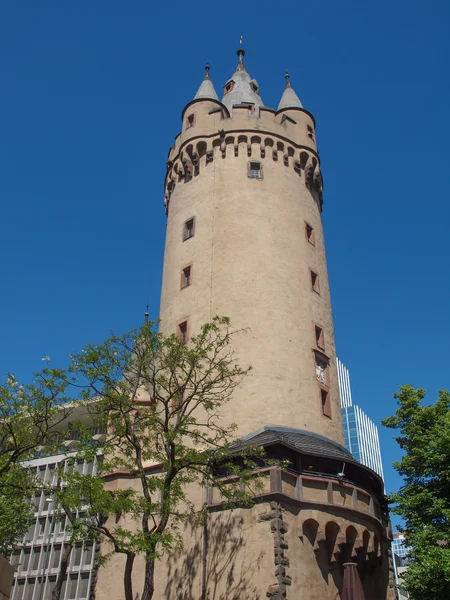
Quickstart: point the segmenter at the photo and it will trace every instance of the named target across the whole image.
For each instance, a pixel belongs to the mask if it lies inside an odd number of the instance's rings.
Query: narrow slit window
[[[323,350],[325,349],[324,334],[322,327],[315,325],[315,335],[316,345],[319,349]]]
[[[311,270],[310,269],[311,286],[312,290],[318,294],[320,294],[319,278],[318,274]]]
[[[193,266],[189,265],[182,269],[181,276],[181,289],[183,289],[191,285],[192,277],[192,267]]]
[[[309,125],[307,125],[307,135],[310,139],[314,141],[314,129]]]
[[[331,419],[331,408],[330,395],[328,391],[326,390],[320,389],[321,398],[322,414],[327,417]]]
[[[185,241],[190,238],[194,236],[195,232],[195,219],[196,218],[192,217],[185,222],[183,228],[183,241]]]
[[[313,228],[310,224],[306,223],[305,224],[305,230],[307,241],[313,246],[315,246],[315,232]]]
[[[250,162],[249,165],[249,169],[248,174],[249,178],[260,179],[262,179],[262,167],[261,163],[257,162]]]
[[[194,126],[195,124],[195,116],[196,115],[192,114],[188,116],[186,120],[186,129],[188,129]]]
[[[188,342],[188,324],[186,320],[178,325],[178,336],[180,340],[184,344]]]

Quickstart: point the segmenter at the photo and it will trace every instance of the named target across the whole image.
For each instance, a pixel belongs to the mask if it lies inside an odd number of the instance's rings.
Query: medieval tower
[[[343,437],[337,382],[334,338],[321,216],[322,204],[322,180],[315,136],[314,117],[303,108],[286,75],[286,88],[276,111],[263,105],[258,84],[248,73],[244,64],[244,49],[239,49],[237,67],[231,79],[225,83],[222,102],[218,99],[207,69],[206,75],[194,99],[182,111],[182,129],[169,153],[166,187],[167,232],[160,316],[163,332],[188,335],[216,315],[227,315],[236,328],[248,328],[248,335],[242,336],[235,347],[241,364],[252,365],[252,372],[233,399],[227,417],[238,424],[240,434],[245,435],[267,425],[288,426],[315,432],[341,444]]]
[[[265,447],[267,455],[288,459],[290,468],[268,468],[266,487],[255,508],[223,512],[213,490],[205,496],[211,512],[204,532],[186,531],[187,554],[162,567],[160,597],[169,599],[214,600],[278,599],[331,600],[342,597],[345,568],[356,569],[363,584],[366,600],[384,600],[392,597],[389,549],[389,524],[382,483],[377,474],[356,462],[344,448],[336,366],[335,346],[322,223],[323,187],[314,116],[302,106],[286,72],[286,85],[277,110],[264,106],[258,82],[250,76],[244,63],[244,49],[239,47],[236,71],[225,84],[220,101],[210,77],[209,68],[194,98],[182,111],[182,128],[169,152],[165,185],[167,223],[160,319],[163,333],[177,333],[185,341],[216,314],[229,316],[234,327],[248,330],[233,343],[239,363],[252,366],[252,372],[235,391],[222,417],[227,422],[237,422],[240,437]],[[185,581],[177,586],[171,581],[175,573]]]
[[[252,507],[226,510],[216,489],[195,487],[189,492],[195,508],[207,507],[207,518],[203,525],[186,523],[183,531],[184,551],[164,557],[157,563],[155,597],[159,600],[335,600],[346,597],[347,580],[362,582],[366,600],[390,600],[395,594],[389,586],[391,575],[389,519],[380,476],[357,462],[343,446],[343,432],[338,393],[335,348],[322,222],[322,180],[313,115],[303,108],[286,73],[286,86],[276,110],[264,106],[258,83],[248,75],[241,46],[235,73],[224,85],[222,101],[218,98],[208,70],[193,100],[182,111],[182,128],[169,152],[165,188],[167,228],[159,327],[166,335],[176,332],[185,342],[215,315],[230,317],[233,327],[248,330],[234,338],[233,346],[239,363],[253,367],[220,415],[225,423],[236,423],[244,444],[264,446],[267,456],[284,461],[265,461],[257,472],[264,484]],[[116,556],[99,574],[97,600],[119,600],[122,588],[114,566],[120,560]],[[142,580],[142,563],[136,562],[136,583]]]

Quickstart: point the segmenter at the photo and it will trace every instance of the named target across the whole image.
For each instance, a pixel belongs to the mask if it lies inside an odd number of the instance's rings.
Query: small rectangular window
[[[330,396],[329,392],[321,388],[320,392],[321,396],[322,414],[327,417],[331,419],[331,409]]]
[[[195,217],[192,217],[185,222],[183,228],[183,241],[185,241],[190,238],[194,236],[195,232]]]
[[[195,114],[192,114],[188,116],[186,120],[186,129],[188,129],[194,126],[195,124]]]
[[[188,324],[186,320],[178,325],[178,336],[181,342],[183,343],[187,343],[188,341]]]
[[[319,349],[323,350],[325,349],[324,334],[323,330],[320,326],[316,325],[315,326],[315,335],[316,345]]]
[[[305,223],[305,228],[306,238],[309,243],[313,246],[315,246],[315,232],[312,226],[307,223]]]
[[[181,289],[183,289],[188,286],[191,285],[192,277],[192,267],[193,266],[189,265],[182,269],[181,276]]]
[[[320,294],[319,278],[318,274],[311,270],[310,269],[311,286],[312,290],[318,294]]]
[[[258,179],[262,179],[262,167],[261,163],[257,162],[250,162],[248,168],[248,177],[251,178]]]

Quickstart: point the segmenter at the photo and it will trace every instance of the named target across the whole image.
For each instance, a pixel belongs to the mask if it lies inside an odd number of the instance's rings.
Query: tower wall
[[[162,331],[167,334],[175,332],[179,323],[187,321],[190,336],[214,315],[229,316],[234,328],[248,330],[234,338],[233,346],[240,364],[253,366],[251,373],[238,388],[223,412],[223,420],[237,423],[242,436],[265,425],[290,426],[318,433],[343,444],[343,435],[337,381],[334,337],[321,215],[322,181],[314,135],[315,122],[305,110],[290,109],[277,112],[262,108],[257,116],[246,108],[234,108],[231,119],[225,107],[218,102],[203,100],[189,104],[183,114],[183,130],[170,150],[166,183],[167,228],[160,316]],[[195,216],[195,235],[186,241],[182,239],[183,223]],[[181,270],[191,264],[192,284],[180,290]],[[249,162],[262,164],[262,180],[248,177]],[[315,325],[323,327],[324,349],[317,347]],[[330,363],[319,383],[315,359],[322,364]],[[311,288],[311,269],[318,275],[320,294]],[[322,401],[327,393],[331,418],[323,414]],[[314,246],[307,239],[306,222],[313,228]],[[194,114],[194,125],[186,129],[187,118]]]

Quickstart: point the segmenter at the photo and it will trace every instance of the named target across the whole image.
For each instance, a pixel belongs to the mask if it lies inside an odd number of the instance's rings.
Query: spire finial
[[[146,311],[144,315],[144,324],[146,327],[149,323],[149,299],[148,297],[146,307]]]
[[[290,76],[288,71],[287,68],[285,74],[286,84],[286,88],[291,87],[290,78]]]
[[[239,56],[238,68],[244,68],[244,65],[243,58],[245,54],[245,52],[242,46],[243,42],[243,35],[241,32],[240,39],[240,43],[239,48],[237,52],[238,58]]]
[[[206,62],[205,69],[205,79],[209,79],[210,78],[209,76],[210,66],[208,62]]]

